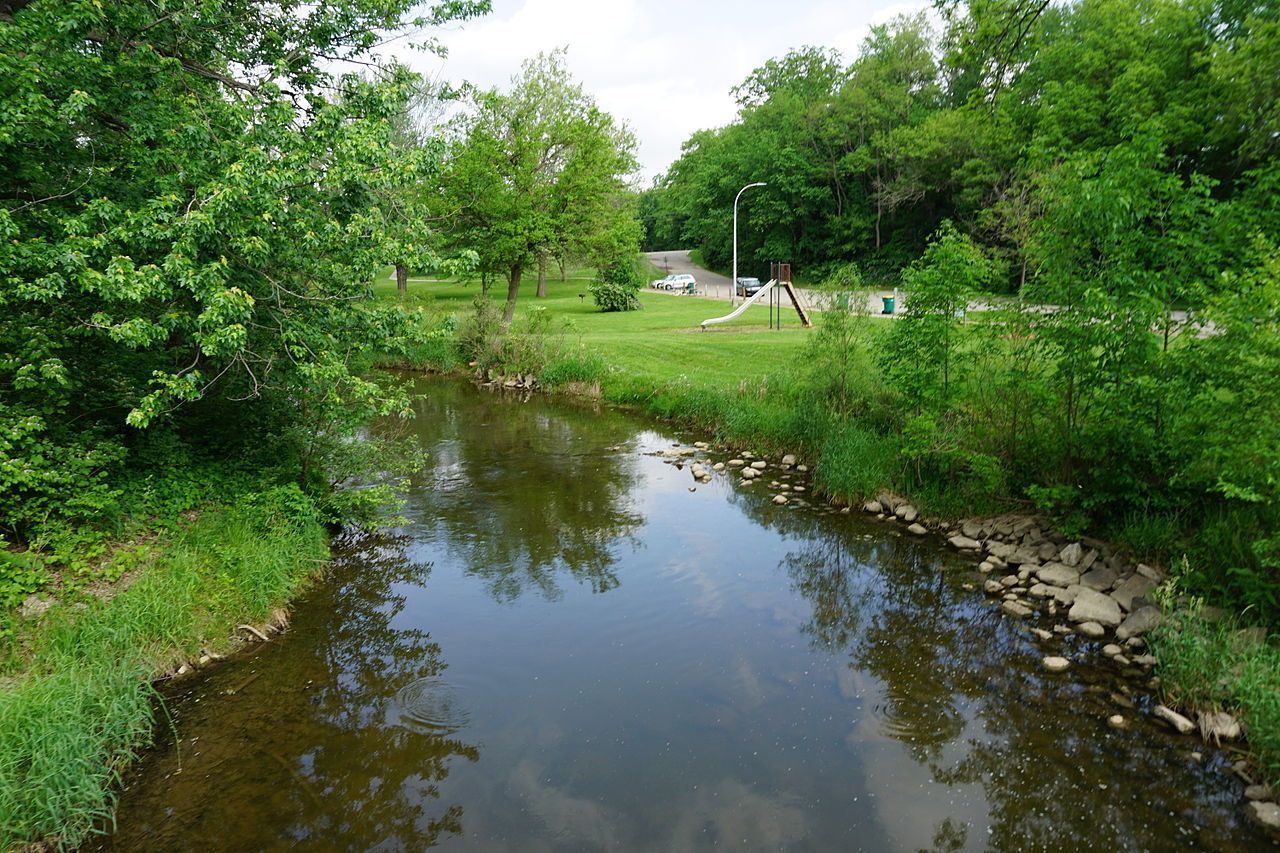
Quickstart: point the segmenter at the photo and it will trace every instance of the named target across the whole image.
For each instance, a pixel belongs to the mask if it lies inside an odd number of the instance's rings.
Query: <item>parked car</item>
[[[674,276],[668,275],[669,276],[651,281],[651,288],[658,289],[669,289],[669,285]]]
[[[686,292],[696,289],[696,280],[693,275],[687,274],[675,274],[653,282],[652,286],[658,289]]]
[[[752,296],[760,290],[763,285],[758,278],[750,277],[739,277],[737,280],[737,296],[748,297]]]

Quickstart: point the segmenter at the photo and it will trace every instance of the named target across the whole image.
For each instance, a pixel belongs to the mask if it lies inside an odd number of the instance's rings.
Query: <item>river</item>
[[[971,563],[940,544],[819,505],[771,503],[776,468],[747,489],[725,474],[704,485],[655,453],[700,438],[605,408],[502,394],[463,383],[423,378],[414,431],[431,462],[413,479],[402,525],[378,535],[347,534],[335,541],[333,569],[299,601],[288,633],[169,687],[159,741],[125,777],[115,834],[100,845],[114,850],[516,850],[978,850],[1255,849],[1268,843],[1244,818],[1228,754],[1156,726],[1113,700],[1124,684],[1106,661],[1084,662],[1062,675],[1043,672],[1037,640],[978,593],[961,588],[978,578]],[[1110,729],[1105,719],[1119,711],[1133,720],[1127,731]],[[1134,684],[1131,699],[1141,708],[1152,699]]]

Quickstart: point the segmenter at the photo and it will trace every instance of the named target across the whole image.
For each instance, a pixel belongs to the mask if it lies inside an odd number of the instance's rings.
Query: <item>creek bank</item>
[[[1087,537],[1072,541],[1053,530],[1045,519],[1022,513],[955,521],[927,519],[907,499],[886,491],[860,505],[861,511],[881,521],[902,524],[912,535],[938,534],[953,548],[972,558],[986,595],[996,600],[1005,616],[1022,621],[1046,618],[1052,629],[1032,625],[1028,630],[1046,650],[1040,664],[1050,673],[1065,673],[1091,656],[1110,662],[1118,680],[1132,681],[1153,692],[1160,692],[1160,678],[1152,673],[1159,661],[1148,650],[1144,636],[1162,624],[1165,616],[1157,592],[1168,576],[1161,567],[1132,561],[1111,543]],[[768,480],[772,504],[804,506],[806,466],[789,453],[775,459],[698,440],[692,446],[676,445],[653,454],[681,471],[687,466],[696,483],[710,482],[714,471],[736,472],[738,488],[751,488]],[[1199,736],[1206,744],[1244,743],[1245,729],[1236,717],[1218,709],[1184,709],[1184,714],[1165,704],[1154,704],[1145,711],[1126,695],[1127,687],[1112,694],[1113,701],[1131,714],[1147,714],[1183,736]],[[1241,801],[1251,819],[1272,831],[1280,832],[1280,807],[1272,790],[1255,782],[1251,763],[1241,760],[1231,766],[1245,786]],[[1076,633],[1093,642],[1071,655],[1060,648],[1064,640]],[[1122,713],[1107,716],[1105,724],[1114,729],[1129,729],[1131,719]]]
[[[1099,654],[1117,668],[1120,677],[1145,683],[1150,690],[1161,691],[1157,657],[1148,652],[1145,636],[1166,620],[1160,589],[1168,578],[1164,568],[1130,560],[1113,544],[1087,537],[1072,541],[1053,530],[1046,520],[1035,515],[1011,514],[979,519],[915,521],[919,513],[907,499],[888,491],[861,504],[862,511],[884,522],[912,522],[908,530],[914,533],[922,526],[943,537],[950,546],[975,560],[977,572],[986,577],[981,589],[996,600],[1005,616],[1021,620],[1038,618],[1054,623],[1051,631],[1036,626],[1029,629],[1041,644],[1052,647],[1075,632],[1093,641],[1078,657]],[[1184,708],[1183,713],[1159,703],[1149,713],[1183,736],[1197,734],[1207,743],[1246,742],[1246,729],[1238,718],[1218,708]],[[1248,761],[1236,761],[1232,768],[1247,787],[1243,795],[1251,817],[1265,827],[1280,833],[1280,807],[1272,790],[1255,783],[1256,768]],[[1069,669],[1074,660],[1055,650],[1041,661],[1048,671],[1059,672]],[[1119,714],[1108,721],[1114,728],[1128,725]],[[1255,634],[1254,629],[1243,629],[1240,634]]]

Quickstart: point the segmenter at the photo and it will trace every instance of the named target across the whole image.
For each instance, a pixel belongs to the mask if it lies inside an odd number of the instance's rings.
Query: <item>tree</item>
[[[172,413],[195,400],[217,401],[228,408],[269,397],[311,418],[341,412],[344,419],[400,408],[402,401],[357,375],[371,343],[382,345],[402,321],[364,301],[373,271],[394,258],[393,226],[372,199],[384,187],[403,184],[424,168],[423,157],[398,157],[390,145],[388,123],[407,97],[414,76],[390,66],[370,82],[326,72],[332,61],[363,61],[385,32],[408,32],[408,1],[340,0],[317,7],[262,2],[158,5],[140,0],[90,4],[52,1],[0,5],[0,169],[7,177],[0,208],[0,400],[0,526],[27,532],[50,517],[101,512],[115,499],[103,480],[125,457],[137,430],[171,422]],[[417,24],[436,24],[485,11],[485,2],[443,2],[429,7]]]
[[[455,245],[476,249],[485,272],[505,275],[508,285],[504,322],[511,323],[523,274],[530,264],[537,264],[540,275],[539,295],[543,295],[546,259],[573,253],[587,253],[600,237],[615,232],[618,217],[635,217],[629,206],[618,204],[627,190],[626,179],[636,168],[633,135],[597,106],[565,69],[561,50],[526,61],[508,92],[488,91],[479,95],[475,112],[459,121],[459,136],[441,180],[441,199]]]

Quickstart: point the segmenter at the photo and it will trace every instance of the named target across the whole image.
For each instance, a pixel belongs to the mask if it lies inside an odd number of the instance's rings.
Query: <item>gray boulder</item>
[[[1117,637],[1121,640],[1126,640],[1146,633],[1160,625],[1163,619],[1163,613],[1156,606],[1144,606],[1129,614],[1116,630]]]
[[[981,546],[979,542],[970,537],[963,535],[954,535],[947,540],[953,547],[964,550],[979,550]]]
[[[1075,567],[1080,563],[1083,556],[1083,548],[1079,542],[1074,542],[1065,546],[1058,554],[1058,560],[1062,563],[1068,566]]]
[[[1081,576],[1080,584],[1096,591],[1104,592],[1112,588],[1118,578],[1115,571],[1105,566],[1101,566],[1092,570]]]
[[[1136,574],[1131,576],[1116,587],[1110,596],[1126,611],[1133,610],[1133,599],[1140,597],[1144,597],[1156,587],[1156,583],[1152,580],[1141,575]]]
[[[1111,597],[1085,587],[1077,586],[1075,598],[1067,617],[1074,622],[1096,622],[1104,626],[1115,627],[1121,624],[1123,616],[1118,602]]]
[[[1038,568],[1035,573],[1041,582],[1060,587],[1067,587],[1079,582],[1080,576],[1076,570],[1059,563],[1049,563]]]

